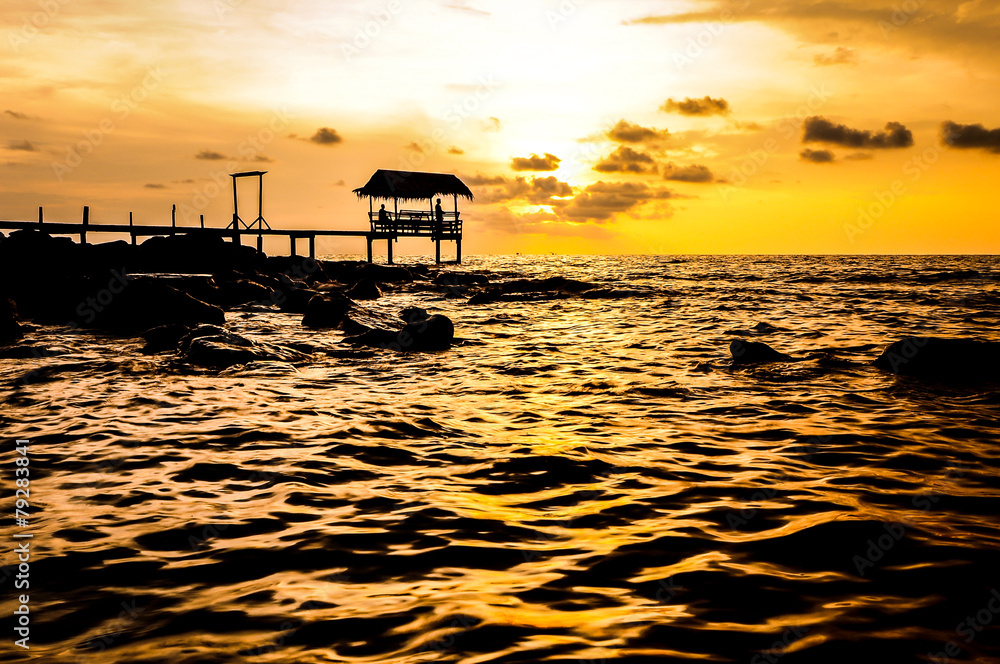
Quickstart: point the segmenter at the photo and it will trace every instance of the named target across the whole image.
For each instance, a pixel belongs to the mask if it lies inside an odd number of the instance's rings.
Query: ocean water
[[[471,257],[460,270],[490,273],[493,280],[560,275],[636,292],[622,298],[505,302],[483,305],[402,289],[370,305],[393,315],[411,304],[451,317],[463,342],[446,352],[411,354],[382,350],[355,357],[320,357],[307,365],[259,364],[218,372],[185,367],[169,355],[143,356],[140,341],[42,326],[23,342],[50,348],[44,357],[0,360],[4,504],[13,512],[15,439],[30,440],[31,591],[14,591],[14,523],[5,514],[1,624],[12,627],[16,593],[31,592],[31,651],[16,648],[11,628],[1,631],[0,660],[103,663],[288,662],[817,662],[1000,661],[1000,395],[997,383],[957,385],[894,377],[869,365],[889,342],[914,334],[1000,339],[1000,265],[996,257],[514,257]],[[339,347],[342,332],[302,329],[300,316],[255,305],[227,314],[228,326],[253,338]],[[727,345],[736,337],[763,341],[800,361],[732,367]]]

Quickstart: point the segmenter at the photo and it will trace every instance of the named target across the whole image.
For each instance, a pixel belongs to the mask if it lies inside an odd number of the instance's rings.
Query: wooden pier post
[[[296,237],[290,233],[289,237],[290,241],[290,255],[294,257],[297,255],[296,250]]]
[[[130,210],[129,215],[129,222],[131,241],[131,243],[134,247],[137,243],[137,238],[136,233],[132,229],[134,225],[133,222],[133,214]]]
[[[38,211],[38,223],[40,227],[43,223],[43,207],[39,206]]]
[[[309,235],[309,256],[311,259],[315,259],[315,243],[316,235]]]
[[[233,244],[241,244],[240,230],[238,222],[238,218],[235,212],[233,216],[232,237]]]
[[[81,234],[81,244],[86,244],[87,229],[89,225],[89,206],[84,206],[83,211],[82,225]]]
[[[171,214],[171,235],[175,234],[176,224],[176,204],[173,204]]]
[[[200,217],[200,226],[201,228],[205,228],[204,215],[205,214],[201,214]]]
[[[257,249],[258,253],[263,253],[263,237],[262,235],[258,235],[257,242]]]

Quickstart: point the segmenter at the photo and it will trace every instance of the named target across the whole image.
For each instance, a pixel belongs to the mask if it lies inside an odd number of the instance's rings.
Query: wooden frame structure
[[[471,190],[454,174],[401,171],[379,169],[364,187],[353,190],[359,199],[367,197],[369,201],[369,217],[371,231],[367,237],[368,262],[372,262],[372,245],[374,240],[385,239],[388,245],[388,262],[393,263],[393,243],[401,237],[430,237],[436,244],[436,263],[441,263],[441,241],[452,241],[456,242],[456,262],[461,264],[462,221],[458,207],[458,197],[475,200]],[[454,211],[436,213],[435,200],[442,196],[449,196],[453,199]],[[374,209],[375,200],[393,200],[393,210],[384,214]],[[399,204],[427,200],[429,206],[424,209],[400,209]]]

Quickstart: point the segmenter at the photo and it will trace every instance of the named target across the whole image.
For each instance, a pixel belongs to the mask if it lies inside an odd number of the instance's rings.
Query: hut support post
[[[290,255],[294,257],[297,255],[296,250],[296,236],[289,234],[290,244]]]
[[[373,242],[373,238],[371,234],[366,235],[367,245],[367,254],[368,262],[371,263],[373,262],[373,248],[372,246]]]
[[[231,175],[233,184],[233,196],[234,204],[233,225],[237,229],[239,220],[238,209],[237,180],[236,175]]]
[[[456,254],[456,259],[458,264],[461,264],[462,258],[462,249],[461,251],[462,241],[460,235],[456,240],[456,247],[457,245]]]
[[[435,241],[436,247],[436,263],[441,264],[441,241],[439,236]]]
[[[87,233],[87,229],[89,225],[89,206],[84,206],[83,211],[82,224],[81,235],[80,233],[81,240],[81,244],[86,244],[87,242],[86,237]]]
[[[387,242],[388,247],[388,251],[387,260],[388,264],[393,264],[393,237],[390,236]]]

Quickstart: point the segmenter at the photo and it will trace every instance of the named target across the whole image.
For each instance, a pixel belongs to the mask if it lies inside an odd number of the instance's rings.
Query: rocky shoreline
[[[427,265],[389,266],[356,261],[323,261],[305,257],[265,256],[251,247],[235,245],[218,238],[183,235],[150,238],[136,247],[124,241],[86,245],[30,229],[0,237],[0,358],[32,357],[21,344],[32,323],[82,328],[125,337],[142,337],[147,354],[174,353],[180,362],[214,370],[254,362],[308,363],[314,354],[356,356],[367,348],[406,352],[443,352],[459,342],[452,319],[411,306],[391,318],[365,305],[387,293],[423,292],[438,298],[465,299],[470,306],[573,298],[619,300],[646,297],[649,291],[618,289],[562,277],[538,279],[451,270]],[[908,336],[893,342],[869,364],[896,375],[947,381],[994,381],[1000,373],[1000,343],[980,340]],[[341,330],[343,349],[304,345],[272,344],[246,338],[226,328],[226,314],[255,303],[302,316],[302,326],[315,330]],[[733,367],[814,359],[836,362],[820,353],[797,359],[750,337],[774,333],[779,329],[763,322],[749,330],[737,330],[729,348]]]

